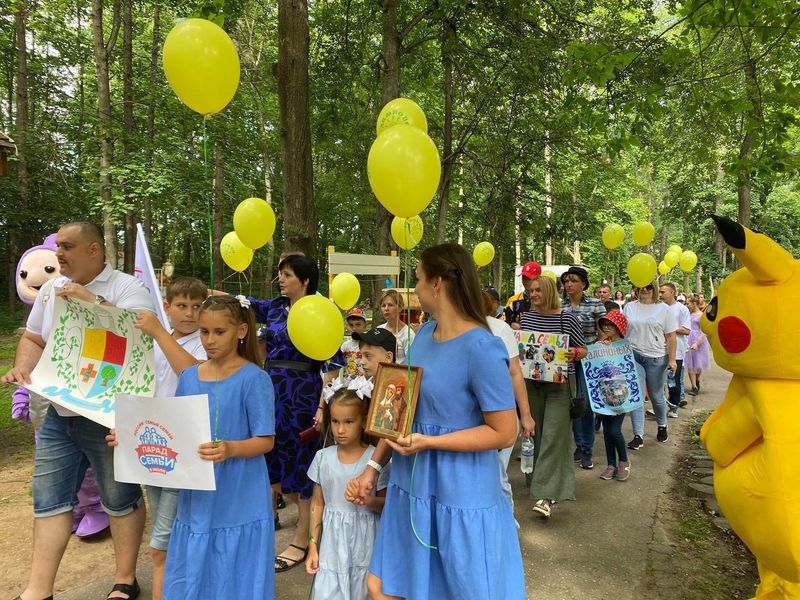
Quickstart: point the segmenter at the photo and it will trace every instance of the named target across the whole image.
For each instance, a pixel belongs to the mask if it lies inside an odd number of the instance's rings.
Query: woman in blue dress
[[[321,414],[317,414],[323,383],[320,372],[325,365],[302,354],[290,340],[287,329],[287,318],[292,305],[303,297],[317,293],[319,273],[316,263],[311,259],[301,255],[292,254],[280,260],[278,280],[281,296],[265,300],[249,298],[255,311],[256,321],[265,325],[260,336],[266,347],[265,369],[271,378],[275,392],[276,441],[274,450],[266,456],[270,481],[273,489],[273,509],[278,494],[283,493],[285,498],[298,504],[298,521],[292,541],[287,548],[275,558],[275,572],[285,571],[303,562],[306,558],[310,516],[310,501],[313,491],[313,482],[307,477],[307,472],[317,451],[321,447],[319,439],[301,443],[300,433],[314,426]]]
[[[485,320],[479,282],[472,258],[460,245],[446,244],[425,249],[417,267],[417,294],[422,308],[437,318],[421,327],[411,347],[408,363],[423,368],[420,393],[410,436],[393,441],[381,440],[366,470],[348,486],[347,499],[361,504],[377,482],[379,470],[392,458],[392,470],[384,509],[370,565],[368,588],[372,599],[394,598],[463,600],[481,598],[525,599],[525,586],[519,543],[509,502],[502,493],[498,471],[498,450],[513,444],[517,430],[515,403],[508,367],[508,354],[500,340],[492,335]]]

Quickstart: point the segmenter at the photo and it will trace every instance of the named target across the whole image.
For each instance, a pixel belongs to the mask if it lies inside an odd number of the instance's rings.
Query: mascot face
[[[60,268],[56,256],[55,233],[46,238],[43,244],[27,250],[22,256],[18,264],[16,272],[16,287],[18,295],[22,301],[29,305],[33,304],[41,286],[51,279],[55,279],[60,276]]]
[[[708,336],[716,363],[723,368],[735,374],[761,379],[800,379],[800,362],[794,352],[800,333],[800,262],[770,238],[724,218],[713,217],[722,236],[743,266],[722,282],[715,297],[709,303],[701,321],[701,328]]]

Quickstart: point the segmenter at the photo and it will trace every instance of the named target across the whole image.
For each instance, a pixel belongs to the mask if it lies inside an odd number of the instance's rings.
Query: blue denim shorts
[[[166,552],[172,528],[177,511],[178,504],[179,490],[175,489],[158,487],[147,485],[145,489],[152,522],[152,528],[150,542],[150,548]]]
[[[89,465],[93,468],[104,511],[112,516],[124,516],[132,512],[141,504],[142,498],[141,488],[138,484],[122,483],[114,481],[113,450],[106,443],[107,428],[84,417],[62,417],[50,405],[42,423],[36,448],[33,481],[34,513],[36,517],[47,517],[71,511],[78,502],[77,494]]]

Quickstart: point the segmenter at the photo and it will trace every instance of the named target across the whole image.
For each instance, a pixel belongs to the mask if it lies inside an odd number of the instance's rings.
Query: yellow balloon
[[[300,299],[291,307],[287,320],[287,331],[292,342],[301,353],[310,358],[317,361],[324,361],[329,359],[339,350],[344,334],[344,321],[340,312],[335,304],[322,296],[310,295]]]
[[[688,272],[694,269],[698,261],[696,254],[692,251],[686,249],[681,255],[679,263],[682,271]]]
[[[223,29],[206,19],[190,18],[178,23],[169,33],[164,43],[163,52],[163,66],[167,81],[179,99],[191,109],[203,115],[207,115],[219,112],[229,104],[237,90],[240,76],[240,66],[238,53],[231,39]]]
[[[273,210],[266,201],[258,198],[248,198],[239,203],[234,213],[233,220],[234,230],[241,241],[248,247],[254,250],[264,246],[273,236],[276,224],[276,218]]]
[[[634,243],[641,247],[646,246],[652,242],[655,236],[655,228],[650,222],[638,222],[633,226],[632,235]]]
[[[661,275],[665,275],[670,272],[671,269],[665,261],[661,261],[658,266],[658,271]]]
[[[397,125],[384,131],[374,142],[369,153],[367,166],[370,185],[379,202],[393,215],[409,218],[419,214],[428,206],[437,190],[441,172],[441,166],[438,152],[434,143],[424,132],[410,125]]]
[[[549,270],[546,270],[542,271],[541,276],[544,276],[549,278],[556,282],[558,281],[558,277],[553,271]]]
[[[681,247],[677,244],[673,244],[667,249],[667,253],[672,252],[674,252],[680,257],[683,251]]]
[[[422,220],[418,214],[410,218],[398,217],[394,217],[391,224],[391,231],[392,237],[399,248],[406,250],[412,249],[421,241],[424,230],[424,225]]]
[[[656,277],[657,266],[655,260],[650,254],[644,253],[638,253],[629,259],[627,266],[627,273],[631,282],[638,287],[643,287],[651,283]]]
[[[426,116],[418,104],[411,100],[406,98],[398,98],[388,101],[379,114],[376,125],[376,133],[378,136],[387,129],[399,124],[409,125],[420,129],[423,133],[427,133],[428,129]]]
[[[473,259],[478,267],[482,267],[488,265],[493,259],[495,255],[495,248],[489,241],[483,241],[476,245],[473,251]]]
[[[623,244],[625,237],[624,229],[619,225],[615,223],[611,223],[606,225],[602,233],[602,242],[605,247],[610,250],[616,249]]]
[[[358,302],[361,291],[360,284],[357,278],[351,273],[343,272],[335,276],[331,284],[330,291],[331,297],[338,306],[344,310],[348,310],[354,306]]]
[[[668,251],[664,256],[663,262],[671,269],[675,267],[678,263],[680,259],[680,254],[673,251]]]
[[[223,261],[232,269],[239,272],[243,271],[251,264],[253,256],[253,250],[242,243],[235,232],[228,232],[222,239],[220,243],[220,250]]]

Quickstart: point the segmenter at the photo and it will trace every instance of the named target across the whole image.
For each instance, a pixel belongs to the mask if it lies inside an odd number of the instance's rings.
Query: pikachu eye
[[[717,297],[714,297],[708,305],[706,309],[706,316],[708,320],[712,322],[715,321],[717,315],[718,301]]]

